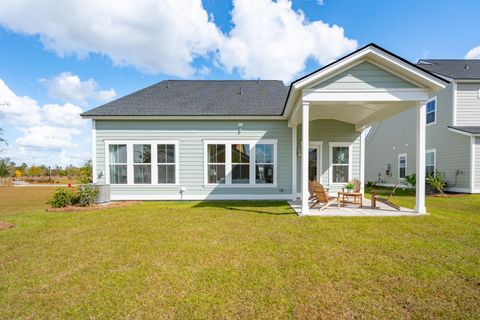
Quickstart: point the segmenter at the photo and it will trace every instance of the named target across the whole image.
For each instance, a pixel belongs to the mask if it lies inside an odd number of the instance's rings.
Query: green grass
[[[188,318],[239,318],[262,319],[285,318],[430,318],[479,319],[480,313],[480,195],[451,198],[428,198],[427,205],[430,215],[419,217],[371,217],[343,218],[296,217],[285,202],[151,202],[114,209],[74,213],[44,212],[44,200],[38,200],[38,207],[22,210],[11,198],[1,197],[4,189],[0,189],[1,219],[14,224],[16,228],[0,231],[0,319],[117,318],[146,318],[155,319]],[[415,198],[400,190],[394,200],[401,205],[412,207]],[[22,190],[20,197],[37,190],[14,188]]]

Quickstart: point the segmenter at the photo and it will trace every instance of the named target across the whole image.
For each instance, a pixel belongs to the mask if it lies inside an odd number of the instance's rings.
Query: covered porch
[[[388,216],[425,214],[425,157],[426,101],[446,85],[445,81],[392,54],[374,45],[369,45],[311,74],[292,83],[286,106],[286,112],[292,132],[292,151],[293,177],[292,181],[293,197],[290,203],[293,209],[300,215],[343,216]],[[322,126],[325,122],[317,121],[333,121],[350,124],[354,140],[329,142],[329,148],[325,150],[324,169],[328,178],[324,178],[323,182],[333,197],[347,183],[353,179],[361,180],[361,194],[365,183],[365,141],[366,129],[375,124],[400,113],[410,108],[415,108],[417,113],[416,122],[416,174],[417,178],[416,193],[416,210],[401,208],[399,212],[382,204],[379,209],[371,209],[367,200],[362,208],[340,207],[333,206],[321,211],[317,208],[309,209],[309,181],[312,177],[309,165],[309,156],[311,144],[320,139],[317,135],[312,141],[311,136],[316,126]],[[347,156],[348,162],[336,161],[336,156],[341,151]],[[322,183],[321,176],[318,181]]]

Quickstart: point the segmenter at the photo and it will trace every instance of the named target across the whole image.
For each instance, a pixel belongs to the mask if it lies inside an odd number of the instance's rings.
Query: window
[[[425,161],[426,165],[426,173],[425,171],[426,176],[434,175],[435,174],[436,158],[436,150],[434,149],[432,150],[427,150],[426,153],[426,157]]]
[[[232,170],[232,184],[248,184],[250,181],[250,148],[249,144],[232,144],[231,148]]]
[[[351,156],[350,145],[349,143],[334,143],[330,145],[330,156],[331,162],[330,179],[330,183],[335,183],[339,184],[348,182],[350,178],[351,161],[350,156]]]
[[[205,184],[212,184],[239,185],[271,185],[275,184],[276,169],[275,164],[276,140],[261,140],[259,141],[227,141],[229,142],[217,141],[211,142],[205,141],[205,149],[206,155],[205,166]]]
[[[208,183],[216,183],[225,184],[226,160],[226,150],[225,145],[221,144],[209,144],[208,147]]]
[[[175,144],[157,144],[157,156],[158,180],[158,184],[175,184],[176,182],[175,171],[176,173]]]
[[[432,124],[436,122],[436,99],[434,99],[429,101],[428,101],[426,105],[426,124]]]
[[[177,154],[178,150],[178,141],[148,141],[150,140],[140,141],[135,140],[130,141],[126,140],[122,141],[108,140],[105,143],[105,151],[108,156],[106,159],[106,167],[108,168],[106,176],[106,182],[111,184],[146,185],[175,185],[179,183],[178,171],[179,167]]]
[[[258,184],[274,184],[274,157],[273,144],[256,144],[255,147],[255,182]]]
[[[152,169],[151,164],[151,144],[133,144],[133,161],[134,183],[137,184],[151,184],[151,178],[152,174],[151,173]]]
[[[403,179],[406,177],[407,161],[407,154],[399,154],[398,157],[398,169],[399,167],[398,177],[399,179]]]
[[[109,168],[110,184],[127,184],[127,145],[123,144],[117,144],[113,145],[109,145]]]

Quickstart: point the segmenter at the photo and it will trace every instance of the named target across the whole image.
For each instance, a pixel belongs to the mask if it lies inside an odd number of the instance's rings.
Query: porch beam
[[[310,103],[302,101],[302,136],[301,147],[302,145],[301,168],[302,168],[301,173],[302,189],[301,187],[302,197],[301,196],[302,205],[301,214],[303,215],[307,214],[309,209],[308,206],[309,191],[308,190],[308,166],[309,144],[309,115]]]
[[[426,135],[426,104],[422,102],[417,108],[416,125],[416,182],[416,206],[415,211],[418,213],[426,213],[425,198],[425,169]]]
[[[329,102],[355,102],[359,101],[382,102],[394,102],[417,101],[423,101],[428,99],[428,90],[420,88],[411,88],[407,89],[401,88],[394,88],[390,89],[378,89],[356,90],[347,90],[303,89],[303,101],[310,102],[320,102],[324,101]]]
[[[362,196],[364,196],[365,176],[365,145],[366,131],[362,130],[360,137],[361,141],[360,142],[360,154],[361,152],[360,159],[360,183],[361,183],[360,187],[360,191],[362,194]]]

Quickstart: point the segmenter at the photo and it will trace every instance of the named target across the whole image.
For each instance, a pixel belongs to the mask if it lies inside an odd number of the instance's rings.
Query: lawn
[[[16,228],[0,231],[0,319],[129,318],[163,319],[180,318],[248,318],[253,319],[296,318],[422,318],[433,319],[444,318],[471,319],[480,318],[480,195],[449,198],[428,198],[427,205],[430,215],[419,217],[369,217],[343,218],[296,217],[285,202],[149,202],[120,208],[85,212],[45,212],[45,201],[52,189],[34,188],[0,188],[0,219],[14,224]],[[394,201],[403,206],[413,207],[415,198],[400,190]]]

